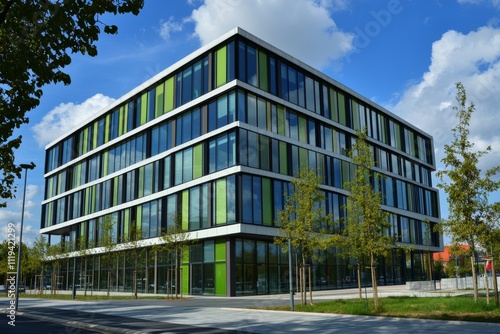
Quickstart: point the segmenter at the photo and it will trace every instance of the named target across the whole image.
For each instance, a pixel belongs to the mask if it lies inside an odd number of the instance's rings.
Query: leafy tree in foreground
[[[61,82],[67,85],[71,83],[70,76],[62,70],[71,63],[70,55],[76,53],[87,54],[93,57],[97,55],[97,43],[102,27],[105,34],[117,34],[116,25],[107,25],[99,20],[103,14],[121,14],[130,13],[137,15],[143,6],[144,0],[88,0],[84,1],[64,0],[2,0],[0,6],[0,167],[0,195],[2,199],[13,198],[15,192],[13,188],[15,177],[20,178],[21,168],[15,164],[14,150],[19,148],[22,140],[21,136],[13,138],[14,130],[29,121],[25,114],[38,106],[43,93],[42,87],[48,84]],[[5,207],[4,201],[0,206]]]
[[[345,249],[347,254],[357,261],[358,291],[361,296],[361,262],[363,258],[367,258],[370,264],[374,304],[375,308],[379,307],[376,270],[378,257],[387,255],[395,244],[395,237],[389,235],[391,225],[388,219],[388,214],[381,209],[382,199],[382,193],[375,190],[374,184],[379,184],[380,175],[373,172],[374,162],[373,155],[369,145],[366,141],[366,133],[358,131],[358,137],[348,154],[355,167],[352,180],[344,185],[350,193],[345,206],[346,213],[345,222],[345,229],[340,238],[333,238],[340,241],[339,246]]]
[[[302,265],[300,278],[301,282],[301,303],[304,304],[306,300],[305,279],[305,269],[308,260],[318,259],[317,251],[324,250],[328,247],[327,231],[327,227],[331,220],[331,216],[324,214],[323,204],[325,199],[324,194],[319,187],[321,182],[320,178],[312,168],[304,167],[299,170],[298,176],[293,178],[291,183],[293,188],[290,194],[285,194],[286,202],[283,210],[278,211],[277,218],[275,224],[279,227],[278,234],[274,241],[276,244],[280,245],[285,252],[291,251],[287,248],[289,238],[292,246],[300,253]],[[309,265],[309,281],[310,303],[313,304],[312,295],[312,288],[311,269]]]
[[[474,145],[469,138],[469,123],[475,108],[473,103],[467,106],[466,90],[460,82],[456,84],[457,92],[456,99],[458,105],[453,107],[456,112],[458,123],[452,130],[454,139],[450,144],[446,144],[444,148],[445,155],[441,160],[445,167],[436,174],[441,182],[437,185],[446,192],[449,209],[448,219],[443,220],[441,226],[445,232],[451,236],[451,242],[454,247],[463,244],[469,245],[468,254],[471,260],[474,292],[474,299],[477,303],[478,295],[477,276],[475,262],[475,256],[478,245],[492,229],[492,221],[491,217],[494,206],[488,202],[488,198],[491,192],[498,190],[500,186],[500,182],[493,179],[500,170],[500,166],[487,170],[483,175],[477,165],[481,158],[491,151],[491,146],[484,151],[474,150]]]
[[[145,250],[147,249],[139,242],[144,238],[144,234],[141,226],[138,225],[136,221],[132,221],[129,226],[127,233],[125,233],[123,243],[123,249],[121,252],[126,258],[132,260],[134,272],[133,289],[132,288],[134,299],[138,299],[137,290],[137,282],[138,284],[137,274],[140,267],[143,263]]]
[[[197,237],[193,238],[190,232],[187,232],[182,226],[182,222],[178,215],[172,218],[174,223],[172,226],[168,226],[167,231],[163,230],[160,237],[162,242],[161,244],[153,247],[153,250],[159,252],[166,251],[166,253],[172,255],[174,259],[175,285],[175,298],[178,298],[178,293],[180,292],[182,297],[181,285],[179,284],[182,279],[179,275],[179,270],[184,252],[189,246],[197,242]]]

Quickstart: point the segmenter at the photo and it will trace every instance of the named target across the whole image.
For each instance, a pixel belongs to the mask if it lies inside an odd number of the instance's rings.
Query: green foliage
[[[316,174],[314,170],[308,167],[304,167],[300,169],[298,176],[292,179],[293,191],[289,194],[285,194],[286,202],[284,209],[277,212],[277,219],[275,223],[279,228],[277,237],[275,237],[274,242],[282,247],[285,252],[288,252],[288,239],[290,239],[292,247],[300,251],[301,255],[307,259],[319,260],[317,250],[323,250],[327,248],[328,244],[325,236],[328,231],[327,227],[331,220],[331,215],[324,215],[324,209],[322,205],[324,202],[324,194],[320,189],[320,177]]]
[[[2,199],[13,198],[15,191],[13,187],[15,178],[20,178],[21,168],[15,164],[14,150],[20,147],[22,137],[11,138],[15,129],[29,122],[26,113],[37,107],[43,94],[42,87],[48,84],[56,83],[71,84],[70,76],[62,70],[71,63],[71,54],[77,53],[86,54],[93,57],[97,55],[96,43],[104,26],[104,33],[114,34],[118,31],[116,26],[103,24],[99,19],[104,14],[121,14],[130,13],[137,15],[143,6],[144,0],[96,0],[90,1],[50,0],[5,0],[0,7],[0,95],[0,164],[1,168],[0,185],[0,195]],[[6,204],[0,203],[0,207]]]
[[[374,189],[379,183],[380,175],[373,172],[374,162],[373,155],[369,145],[366,140],[366,132],[357,131],[358,137],[348,154],[355,166],[353,179],[345,184],[346,188],[350,193],[345,208],[347,214],[344,218],[345,228],[339,236],[333,237],[333,241],[350,257],[354,258],[358,264],[358,271],[363,258],[368,258],[370,262],[372,281],[375,297],[377,293],[376,286],[376,259],[389,253],[395,244],[395,237],[389,234],[391,226],[386,212],[381,209],[382,199],[382,194]],[[378,308],[377,297],[374,304]],[[360,288],[361,281],[357,280]]]
[[[491,151],[491,146],[482,151],[474,149],[474,143],[469,140],[470,133],[469,128],[470,121],[475,109],[473,102],[467,106],[467,98],[465,88],[461,83],[456,83],[457,93],[456,98],[457,104],[454,108],[458,122],[453,129],[453,141],[444,147],[445,156],[441,160],[445,168],[436,173],[441,182],[437,185],[446,192],[449,209],[448,218],[442,221],[441,225],[445,233],[451,236],[451,243],[456,246],[464,243],[469,246],[468,255],[473,259],[476,252],[476,245],[487,243],[490,233],[496,222],[496,208],[499,204],[491,204],[488,200],[490,193],[500,189],[500,181],[496,181],[494,177],[500,170],[500,166],[492,168],[483,173],[478,167],[481,158]],[[476,301],[478,296],[475,271],[473,271],[474,297]]]

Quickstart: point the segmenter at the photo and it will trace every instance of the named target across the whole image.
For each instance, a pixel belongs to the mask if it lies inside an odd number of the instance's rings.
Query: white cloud
[[[31,221],[39,219],[31,210],[36,210],[40,205],[40,203],[34,201],[39,191],[39,187],[36,185],[28,184],[26,187],[26,194],[24,215],[23,238],[23,243],[30,245],[39,234],[39,230],[28,223]],[[9,223],[15,224],[15,234],[18,241],[20,230],[22,207],[22,189],[18,194],[16,199],[8,201],[7,208],[0,210],[0,227],[1,235],[7,239]]]
[[[191,20],[195,23],[195,36],[199,38],[202,44],[208,43],[233,28],[238,26],[314,67],[321,68],[326,66],[333,60],[339,59],[353,50],[353,34],[342,32],[336,25],[328,12],[345,8],[346,0],[298,0],[294,1],[284,0],[256,0],[252,1],[244,0],[205,0],[203,4],[192,12]]]
[[[162,22],[160,26],[160,37],[163,39],[167,41],[170,39],[172,31],[173,32],[177,32],[182,31],[182,23],[176,22],[173,17],[170,17],[168,21],[166,22]]]
[[[437,152],[436,158],[438,163],[442,157],[444,144],[451,142],[452,138],[451,130],[456,124],[455,112],[452,107],[457,105],[455,83],[462,82],[467,92],[467,100],[474,103],[476,111],[472,116],[470,127],[470,138],[477,149],[485,149],[489,144],[494,150],[485,157],[480,168],[485,169],[498,165],[500,154],[500,126],[498,122],[498,108],[500,104],[500,29],[489,27],[482,27],[477,30],[464,34],[454,31],[449,31],[442,35],[441,39],[433,43],[432,49],[431,62],[429,69],[418,83],[412,85],[404,92],[396,105],[390,108],[397,114],[429,133],[433,135]]]
[[[43,118],[40,123],[34,125],[32,129],[38,142],[40,147],[43,147],[60,136],[76,127],[78,125],[116,100],[99,93],[89,98],[81,104],[69,103],[62,103],[47,113]]]

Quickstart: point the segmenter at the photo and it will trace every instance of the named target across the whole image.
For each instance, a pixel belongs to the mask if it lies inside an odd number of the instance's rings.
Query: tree
[[[182,222],[179,218],[180,214],[173,217],[174,224],[167,227],[167,230],[163,230],[161,236],[161,243],[153,247],[153,250],[157,252],[165,251],[169,254],[173,256],[174,260],[175,284],[175,298],[178,298],[178,294],[180,291],[182,299],[182,293],[179,282],[183,278],[179,276],[179,270],[184,252],[190,245],[197,242],[196,236],[194,237],[182,227]]]
[[[133,290],[134,299],[137,299],[137,274],[139,267],[141,264],[141,260],[145,251],[145,247],[140,243],[144,236],[142,229],[136,222],[137,221],[132,221],[129,227],[128,233],[124,234],[124,244],[122,253],[128,258],[132,260],[134,271]]]
[[[361,262],[364,257],[368,258],[370,266],[372,283],[374,304],[375,308],[379,307],[376,270],[377,260],[380,256],[386,256],[395,244],[395,238],[389,234],[391,226],[386,212],[381,209],[382,195],[380,191],[376,191],[381,176],[373,171],[374,163],[373,155],[369,145],[366,141],[366,132],[358,131],[356,140],[348,154],[355,166],[353,179],[345,184],[346,188],[350,193],[345,206],[346,214],[344,218],[345,228],[341,236],[339,246],[343,247],[349,255],[357,261],[358,290],[361,297]],[[338,236],[333,240],[339,240]]]
[[[303,305],[306,301],[305,276],[305,268],[308,267],[309,271],[309,280],[310,304],[313,304],[312,295],[312,289],[311,268],[307,264],[308,260],[320,260],[316,252],[327,248],[327,227],[331,220],[331,215],[325,215],[323,205],[325,198],[324,194],[320,189],[321,180],[314,170],[309,167],[301,167],[297,176],[292,179],[292,190],[290,194],[285,194],[286,201],[283,210],[278,211],[277,218],[275,223],[278,228],[278,236],[274,238],[274,242],[282,247],[283,251],[287,252],[291,251],[288,247],[288,240],[290,240],[291,245],[300,253],[302,265],[300,279],[301,302]]]
[[[116,263],[119,256],[119,252],[117,252],[117,244],[116,237],[115,233],[116,223],[111,215],[103,216],[98,225],[99,240],[99,244],[103,249],[103,253],[100,260],[100,268],[102,268],[104,262],[106,267],[108,271],[107,284],[107,296],[109,297],[110,293],[112,269]]]
[[[445,156],[441,160],[445,168],[438,172],[437,176],[440,180],[438,187],[445,191],[449,208],[448,218],[443,220],[441,226],[444,232],[450,235],[452,245],[465,244],[469,246],[468,254],[471,262],[474,292],[474,302],[478,299],[477,275],[475,262],[476,248],[478,244],[491,229],[489,217],[494,207],[488,201],[489,194],[499,189],[500,182],[492,180],[500,170],[500,166],[489,169],[483,175],[478,167],[481,158],[491,151],[491,146],[482,151],[474,149],[474,145],[469,138],[470,131],[469,126],[475,107],[473,103],[467,106],[466,90],[461,83],[456,83],[457,92],[456,97],[457,105],[452,108],[456,111],[458,123],[452,130],[453,134],[453,141],[444,147]]]
[[[34,242],[33,247],[28,249],[28,253],[27,262],[24,262],[27,266],[29,268],[30,276],[35,278],[35,282],[37,281],[36,277],[39,276],[40,278],[40,292],[43,293],[43,289],[44,279],[43,281],[44,273],[44,264],[46,260],[47,253],[48,247],[48,243],[42,235],[39,235]],[[36,290],[37,286],[34,287]]]
[[[60,0],[4,0],[0,6],[0,99],[0,163],[2,174],[0,178],[0,195],[2,199],[13,198],[15,193],[14,180],[21,177],[21,167],[15,164],[14,151],[19,148],[22,140],[21,136],[13,138],[15,129],[29,122],[26,113],[37,107],[43,94],[43,86],[53,83],[71,84],[71,77],[62,70],[71,63],[71,54],[79,53],[93,57],[97,55],[97,43],[102,27],[105,34],[117,34],[116,25],[107,25],[99,20],[105,14],[121,14],[130,13],[137,15],[144,5],[144,0],[96,0],[82,1]],[[4,207],[6,203],[0,203],[0,207]]]
[[[62,264],[66,258],[65,254],[65,248],[63,242],[59,242],[55,244],[51,244],[47,246],[47,262],[52,263],[51,278],[51,292],[53,295],[58,288],[59,290],[59,279],[61,271]]]

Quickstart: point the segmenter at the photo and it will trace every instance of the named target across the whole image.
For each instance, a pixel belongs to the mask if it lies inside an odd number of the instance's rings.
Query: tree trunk
[[[362,290],[361,273],[361,267],[359,263],[357,263],[357,273],[358,287],[358,291],[359,299],[362,299]]]
[[[302,259],[301,274],[301,285],[300,283],[301,289],[301,305],[305,305],[307,302],[305,287],[305,260],[304,255],[302,255]]]
[[[111,296],[110,295],[110,291],[111,277],[111,272],[108,268],[108,276],[107,280],[108,280],[107,284],[108,282],[107,287],[107,297]]]
[[[499,307],[500,305],[499,304],[498,287],[497,281],[496,272],[494,264],[494,259],[492,256],[491,263],[491,269],[493,281],[494,297],[496,307]]]
[[[312,290],[312,277],[311,273],[312,265],[310,265],[308,266],[309,280],[309,291],[310,305],[313,305]]]
[[[379,306],[378,292],[377,283],[376,270],[375,261],[373,253],[370,256],[371,272],[372,280],[372,284],[373,296],[375,310],[379,308]]]
[[[489,306],[490,301],[489,294],[489,285],[488,278],[487,267],[487,262],[485,262],[484,267],[484,272],[485,286],[486,298],[486,302]]]
[[[474,291],[474,300],[477,304],[478,298],[478,288],[476,271],[475,264],[475,253],[473,250],[471,258],[472,270],[473,289]]]
[[[176,252],[175,259],[175,297],[177,300],[178,296],[178,290],[179,286],[178,281],[178,265],[179,259],[178,261],[179,255],[178,257],[178,252]]]

